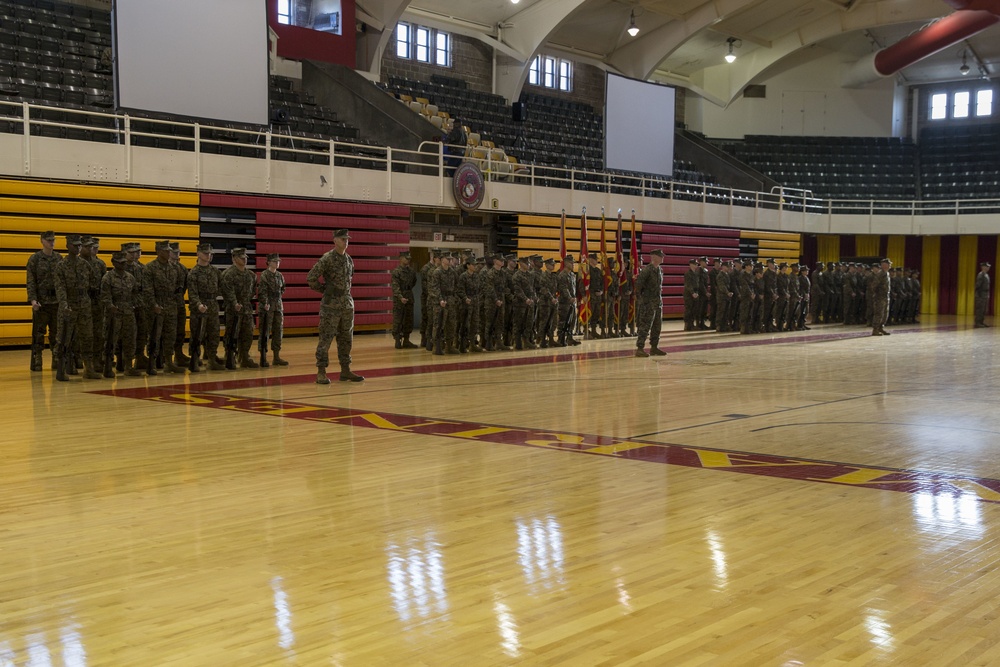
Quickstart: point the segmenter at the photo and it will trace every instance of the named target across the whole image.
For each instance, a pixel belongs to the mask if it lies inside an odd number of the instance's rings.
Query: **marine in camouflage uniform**
[[[106,326],[105,309],[100,298],[100,288],[102,280],[107,271],[107,264],[98,257],[99,247],[99,239],[89,235],[82,236],[81,258],[86,260],[90,265],[94,273],[94,286],[90,292],[91,301],[93,336],[93,352],[95,369],[103,369],[105,360],[107,335]],[[105,377],[114,378],[113,372]]]
[[[333,341],[337,341],[337,352],[341,370],[339,381],[361,382],[364,378],[351,371],[354,317],[354,302],[350,291],[354,272],[354,262],[346,252],[350,239],[348,230],[341,229],[334,232],[333,238],[335,247],[323,255],[308,273],[307,280],[309,287],[323,295],[320,310],[319,337],[316,353],[317,384],[330,384],[325,371],[329,364],[329,349]]]
[[[260,334],[258,348],[260,355],[260,366],[265,368],[270,366],[267,359],[267,349],[268,341],[273,354],[273,364],[277,366],[287,366],[288,362],[280,357],[283,337],[283,294],[285,290],[285,280],[279,269],[281,259],[278,253],[271,253],[266,256],[267,268],[260,273],[257,284],[258,306],[258,322]]]
[[[173,358],[173,347],[176,336],[176,291],[177,273],[170,261],[169,241],[158,241],[155,246],[157,255],[156,259],[146,264],[146,278],[143,289],[147,306],[147,315],[150,324],[149,331],[147,374],[156,375],[157,357],[162,354],[164,371],[172,373],[184,373],[184,368],[175,365]]]
[[[575,261],[573,255],[569,254],[564,257],[564,266],[557,276],[558,320],[557,326],[558,330],[558,340],[557,345],[562,346],[569,345],[573,346],[582,344],[573,337],[578,318],[577,301],[577,278],[574,265]]]
[[[74,340],[79,343],[79,351],[83,358],[85,370],[84,377],[88,379],[99,379],[103,376],[96,371],[93,354],[92,313],[90,294],[95,287],[95,275],[90,264],[79,256],[82,243],[79,234],[66,235],[67,257],[56,266],[54,280],[59,306],[59,351],[56,380],[67,381],[66,375],[76,373],[72,356]]]
[[[515,349],[519,350],[528,349],[535,349],[535,345],[531,338],[531,329],[530,312],[536,300],[536,295],[534,291],[532,278],[528,268],[529,258],[523,257],[518,260],[519,267],[512,280],[512,292],[514,303],[514,323],[512,335]]]
[[[991,267],[990,263],[983,261],[980,265],[980,271],[977,275],[974,288],[974,315],[975,319],[974,328],[986,328],[985,318],[988,308],[988,303],[990,292],[990,282],[989,271]]]
[[[766,268],[763,272],[762,277],[762,302],[759,314],[760,330],[771,334],[774,330],[773,321],[773,314],[778,295],[777,280],[778,276],[774,258],[769,258],[766,263]]]
[[[232,265],[223,271],[220,281],[220,286],[224,302],[226,334],[226,367],[230,370],[234,370],[236,362],[244,369],[255,369],[259,367],[249,354],[253,341],[253,309],[252,302],[256,285],[256,274],[247,267],[246,249],[242,248],[231,249]]]
[[[436,250],[429,251],[429,261],[421,267],[419,274],[421,289],[421,303],[420,346],[430,350],[430,345],[432,321],[431,308],[429,305],[429,295],[430,275],[433,270],[437,268],[439,261]]]
[[[483,287],[481,296],[483,304],[483,348],[487,351],[507,349],[503,341],[505,326],[504,320],[505,306],[505,296],[504,292],[506,280],[503,271],[504,260],[500,254],[491,258],[492,266],[484,270]]]
[[[483,350],[478,343],[477,336],[481,306],[480,302],[478,272],[476,259],[470,255],[465,259],[464,270],[459,274],[457,282],[457,300],[459,307],[458,336],[458,348],[461,353],[471,352],[482,352]]]
[[[197,264],[188,274],[187,288],[191,327],[191,356],[194,360],[199,356],[203,357],[209,370],[215,371],[224,370],[225,366],[217,356],[220,336],[219,321],[219,304],[218,299],[221,295],[220,281],[221,277],[220,271],[211,265],[213,249],[210,243],[202,243],[197,246]],[[197,362],[188,367],[193,372],[197,372]]]
[[[503,319],[504,327],[504,346],[513,350],[514,340],[513,330],[514,326],[514,316],[513,277],[517,271],[517,257],[513,254],[505,256],[505,264],[501,271],[503,278],[504,310],[504,315]]]
[[[606,268],[606,292],[604,301],[605,305],[604,311],[605,333],[605,337],[618,337],[618,323],[615,315],[620,296],[620,287],[614,257],[608,257]]]
[[[458,307],[457,282],[458,275],[454,268],[454,264],[458,260],[450,253],[445,253],[442,257],[440,268],[431,274],[430,295],[430,301],[434,314],[432,334],[433,350],[434,355],[451,354],[457,354],[458,350],[456,346]]]
[[[788,300],[787,313],[783,325],[784,331],[793,331],[798,329],[798,317],[801,306],[801,298],[798,273],[800,266],[796,263],[792,263],[788,269]]]
[[[798,278],[800,301],[798,313],[797,330],[808,330],[811,328],[806,325],[806,319],[807,315],[810,311],[811,283],[809,276],[810,271],[808,266],[802,264],[799,269]]]
[[[711,289],[712,287],[709,281],[709,272],[707,267],[708,259],[703,256],[697,259],[698,265],[698,289],[699,297],[696,301],[695,308],[696,312],[695,323],[697,329],[704,330],[708,328],[705,321],[708,316],[710,305]]]
[[[137,367],[147,368],[148,360],[145,354],[145,348],[148,341],[150,324],[146,285],[147,281],[146,274],[146,266],[141,263],[141,248],[138,242],[122,243],[122,250],[126,252],[127,261],[126,268],[135,279],[139,295],[135,302],[136,328],[136,356],[135,363]]]
[[[883,329],[888,317],[891,286],[890,269],[892,262],[888,259],[883,259],[879,268],[875,270],[869,287],[869,295],[872,302],[873,316],[872,322],[873,336],[890,335]]]
[[[731,277],[729,263],[722,263],[720,267],[716,272],[714,293],[716,300],[715,307],[712,311],[714,315],[716,330],[719,332],[729,332],[729,327],[728,318],[722,314],[728,314],[730,305],[730,301],[733,297],[733,293],[731,285]]]
[[[189,270],[180,260],[180,242],[170,242],[170,261],[177,275],[177,280],[175,292],[176,314],[176,335],[173,347],[174,357],[178,365],[185,366],[190,363],[190,358],[183,354],[183,347],[187,322],[187,312],[185,305],[184,294],[187,288],[187,282]]]
[[[590,289],[590,317],[589,326],[591,338],[602,338],[598,333],[598,326],[601,326],[603,333],[607,333],[604,318],[605,311],[604,306],[604,274],[597,255],[588,256],[589,267],[583,269],[589,271]]]
[[[620,310],[621,316],[619,320],[619,337],[634,336],[635,324],[634,319],[635,315],[634,310],[634,277],[632,273],[631,258],[627,256],[624,259],[625,266],[623,272],[624,279],[620,284]]]
[[[392,332],[395,349],[412,349],[418,347],[409,341],[413,325],[414,312],[413,293],[417,278],[417,274],[410,265],[411,258],[409,252],[401,252],[399,256],[399,265],[391,272],[391,283],[393,310]],[[420,329],[423,333],[423,321]]]
[[[558,289],[558,281],[555,269],[555,260],[551,258],[544,261],[545,270],[539,273],[537,292],[537,329],[535,342],[543,348],[556,345],[555,330],[558,317],[559,304],[557,295]]]
[[[699,307],[698,300],[700,297],[700,275],[696,259],[693,258],[688,261],[688,270],[684,273],[683,282],[684,324],[684,331],[691,331],[695,330]]]
[[[666,355],[658,346],[662,323],[662,273],[660,268],[663,258],[662,250],[654,249],[650,253],[650,263],[641,270],[635,281],[637,318],[637,338],[636,357],[661,356]],[[649,354],[645,350],[645,343],[648,335],[651,347]]]
[[[48,332],[50,349],[52,353],[52,368],[56,369],[58,357],[58,319],[59,303],[55,286],[55,270],[62,257],[58,252],[54,251],[55,234],[52,230],[40,233],[41,250],[37,251],[29,258],[26,268],[26,287],[28,302],[32,308],[31,356],[30,370],[37,372],[42,371],[42,352],[44,348],[46,331]]]
[[[740,310],[739,311],[739,325],[741,334],[748,334],[752,333],[752,319],[753,309],[757,296],[753,272],[753,266],[749,263],[743,264],[743,270],[739,275]]]
[[[119,251],[112,254],[113,270],[103,275],[100,290],[100,300],[105,310],[105,315],[112,324],[109,328],[114,348],[120,347],[124,374],[128,376],[141,376],[143,371],[134,367],[134,362],[136,343],[136,328],[134,306],[134,301],[138,292],[133,276],[125,270],[126,261],[126,253]],[[114,377],[113,369],[110,377]]]
[[[776,288],[777,296],[774,302],[771,320],[773,323],[773,331],[780,332],[784,330],[784,323],[787,316],[787,312],[789,296],[789,277],[787,271],[787,262],[781,262],[778,266],[776,281]]]

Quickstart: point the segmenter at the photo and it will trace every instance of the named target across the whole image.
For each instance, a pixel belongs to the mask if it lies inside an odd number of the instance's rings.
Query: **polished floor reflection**
[[[635,359],[628,341],[593,341],[572,349],[437,357],[393,348],[387,336],[357,336],[354,367],[367,381],[316,386],[310,373],[315,338],[290,339],[288,368],[57,384],[49,371],[29,375],[27,351],[0,351],[3,394],[0,517],[0,665],[641,665],[988,665],[1000,662],[995,592],[1000,589],[1000,415],[996,410],[999,335],[963,320],[931,318],[878,339],[848,327],[818,327],[806,334],[763,336],[684,334],[668,323],[664,359]]]

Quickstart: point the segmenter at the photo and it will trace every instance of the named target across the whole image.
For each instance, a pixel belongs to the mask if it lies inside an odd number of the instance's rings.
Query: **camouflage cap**
[[[246,248],[239,247],[241,248],[235,248],[231,249],[230,253],[232,257],[241,257],[246,258]]]
[[[350,237],[348,229],[339,229],[333,232],[333,236],[336,240],[336,238],[345,238],[349,239]]]
[[[266,257],[266,262],[269,263],[273,261],[279,261],[280,263],[281,259],[279,253],[269,253]]]
[[[82,245],[81,237],[79,234],[67,234],[65,238],[67,245]]]
[[[50,231],[44,231],[40,233],[40,239],[44,240],[53,241],[55,240],[56,236],[54,231],[48,230]]]
[[[530,261],[530,257],[524,256],[526,257],[521,257],[517,259],[518,264],[528,265]]]
[[[123,251],[114,251],[111,256],[112,262],[122,262],[126,261],[126,253]]]
[[[505,261],[517,261],[517,256],[514,254],[509,254],[504,257]]]
[[[662,258],[664,255],[662,250],[657,248],[649,252],[648,254],[652,256],[654,255]]]
[[[481,257],[476,258],[475,263],[480,265],[484,265],[487,263],[487,259],[485,256]]]
[[[213,250],[211,243],[206,242],[198,244],[196,248],[197,252],[201,253],[205,253],[212,254]]]
[[[155,251],[167,250],[171,249],[170,248],[170,240],[163,240],[155,242]]]
[[[989,262],[985,261],[984,261],[980,263],[980,267],[984,267],[988,269],[991,268],[991,264]]]
[[[690,258],[688,262],[689,265],[696,265],[698,261],[696,258]]]
[[[575,261],[574,257],[572,254],[568,254],[562,259],[567,263],[574,263]]]
[[[92,245],[93,236],[85,234],[80,236],[82,246],[88,246]]]
[[[554,258],[549,258],[544,260],[544,264],[548,266],[554,266],[555,262]]]
[[[782,262],[778,265],[780,269],[783,269],[788,268],[788,264],[786,262]]]
[[[398,254],[399,259],[410,259],[411,256],[409,251],[403,251]]]
[[[174,241],[169,243],[169,249],[173,252],[179,253],[180,251],[180,246],[179,242]]]

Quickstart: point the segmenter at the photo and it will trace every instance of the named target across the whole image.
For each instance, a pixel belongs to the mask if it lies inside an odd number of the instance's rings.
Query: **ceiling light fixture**
[[[633,9],[630,13],[630,23],[627,32],[631,37],[635,37],[640,31],[635,22],[635,14]]]
[[[970,71],[970,68],[967,63],[967,53],[963,50],[962,57],[962,64],[959,70],[962,76],[968,75]]]
[[[726,40],[728,47],[728,51],[725,57],[726,62],[730,64],[736,61],[737,58],[734,52],[734,45],[739,46],[741,46],[741,40],[731,37]],[[739,44],[737,45],[737,41]]]
[[[519,0],[511,0],[511,3],[516,5],[517,4],[521,1]]]

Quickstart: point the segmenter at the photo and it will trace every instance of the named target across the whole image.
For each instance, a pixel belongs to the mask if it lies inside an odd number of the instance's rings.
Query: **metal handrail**
[[[271,129],[263,130],[142,117],[73,108],[0,100],[0,108],[19,108],[19,115],[0,113],[0,118],[23,124],[22,131],[27,138],[33,126],[81,128],[94,132],[123,135],[125,145],[131,145],[131,136],[173,140],[193,144],[196,152],[201,144],[253,147],[265,150],[268,159],[274,151],[334,158],[348,158],[390,171],[398,167],[432,175],[445,174],[451,159],[472,160],[481,164],[485,179],[491,181],[579,190],[589,190],[654,198],[691,199],[702,202],[794,211],[814,214],[885,215],[968,214],[995,213],[1000,209],[1000,198],[968,200],[864,199],[827,199],[815,197],[811,190],[779,186],[766,193],[703,183],[691,183],[658,176],[541,165],[528,162],[505,163],[505,169],[493,168],[499,164],[488,149],[486,158],[469,158],[465,147],[430,141],[421,142],[415,150],[377,146],[275,132]],[[79,116],[115,119],[115,127],[55,121],[37,118],[38,113],[53,111]],[[147,124],[191,128],[192,135],[133,130],[129,125],[137,119]],[[211,130],[214,136],[204,137],[205,130]],[[455,149],[455,153],[445,153],[445,148]],[[232,135],[232,141],[219,133]]]

